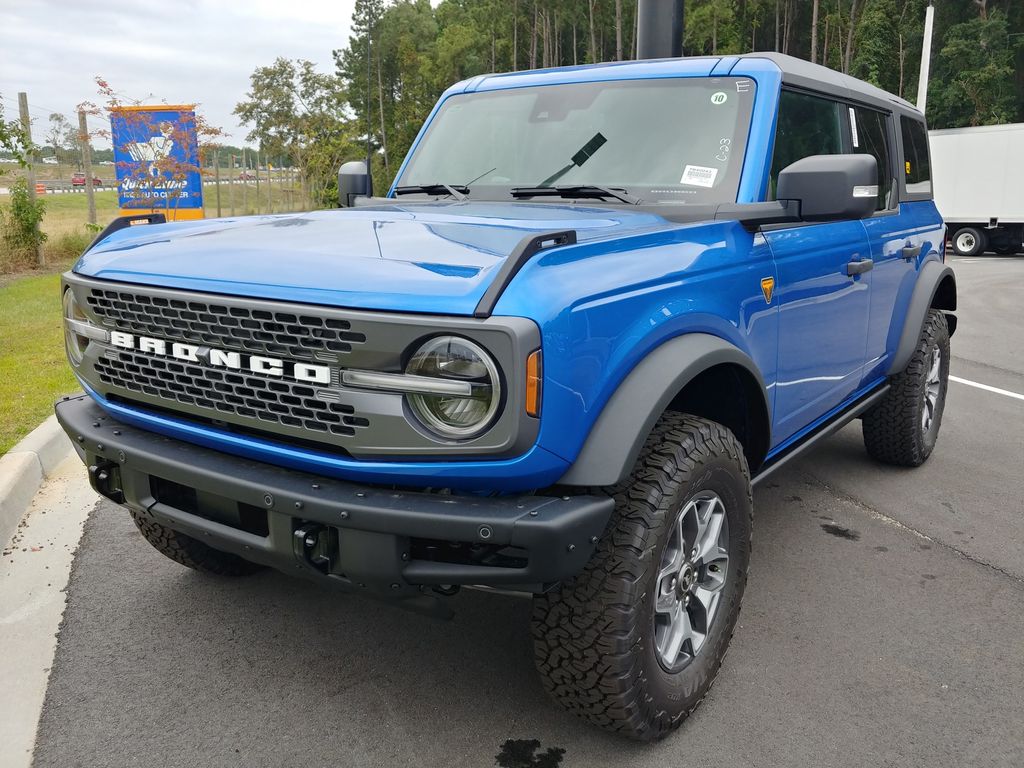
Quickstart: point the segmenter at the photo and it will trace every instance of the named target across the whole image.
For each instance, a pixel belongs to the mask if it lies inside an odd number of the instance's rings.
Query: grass
[[[59,181],[70,182],[73,173],[78,171],[77,165],[65,163],[58,166],[39,162],[34,165],[35,177],[38,182],[53,181]],[[0,174],[6,174],[6,176],[0,176],[0,186],[6,186],[6,180],[25,175],[25,171],[16,162],[0,161]],[[101,165],[93,163],[93,176],[107,182],[112,182],[116,175],[116,167]]]
[[[53,404],[60,396],[76,391],[78,385],[65,358],[60,303],[60,278],[57,273],[18,278],[0,288],[0,456],[8,450],[53,412]]]

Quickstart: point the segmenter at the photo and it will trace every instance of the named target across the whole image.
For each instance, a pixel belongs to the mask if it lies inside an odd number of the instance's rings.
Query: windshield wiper
[[[565,198],[592,198],[603,199],[612,198],[629,204],[638,205],[643,201],[622,189],[593,185],[564,185],[558,186],[517,187],[510,189],[511,195],[516,198],[547,196],[557,196]]]
[[[464,185],[451,185],[444,183],[432,183],[434,184],[414,185],[396,187],[394,191],[396,195],[419,193],[434,195],[447,194],[459,201],[465,201],[469,192],[469,188]]]
[[[580,167],[608,141],[600,132],[598,132],[572,156],[570,163],[543,180],[538,186],[549,186],[562,177],[575,167]]]

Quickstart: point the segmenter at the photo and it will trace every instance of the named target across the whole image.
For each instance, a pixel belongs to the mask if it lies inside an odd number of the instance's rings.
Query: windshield
[[[449,185],[468,187],[471,199],[512,199],[513,188],[545,186],[590,186],[622,189],[646,203],[705,203],[735,202],[755,87],[754,81],[744,78],[668,78],[541,86],[456,95],[445,100],[398,181],[398,187]],[[420,194],[445,194],[434,187]]]

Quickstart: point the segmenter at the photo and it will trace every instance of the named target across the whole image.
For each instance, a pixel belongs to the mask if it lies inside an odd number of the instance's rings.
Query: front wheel
[[[890,388],[881,401],[865,413],[862,424],[865,447],[872,457],[885,463],[915,467],[927,460],[935,446],[942,419],[947,391],[950,360],[949,330],[945,316],[942,312],[932,309],[928,313],[918,344],[905,370],[890,379]]]
[[[731,432],[720,424],[684,414],[665,413],[649,437],[629,480],[612,490],[617,503],[601,543],[582,574],[554,591],[534,598],[532,625],[536,664],[548,693],[568,710],[605,729],[642,740],[658,739],[670,733],[700,704],[716,678],[734,630],[747,577],[750,550],[752,503],[749,474],[742,448]]]
[[[243,559],[233,554],[217,550],[191,537],[161,525],[146,513],[130,509],[129,511],[137,527],[147,541],[159,552],[170,559],[184,566],[207,574],[233,577],[249,575],[261,569],[259,565]]]

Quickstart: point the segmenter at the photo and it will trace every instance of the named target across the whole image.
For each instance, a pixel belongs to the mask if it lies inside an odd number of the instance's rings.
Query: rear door
[[[895,340],[890,338],[896,329],[902,329],[901,309],[905,309],[913,288],[920,259],[926,252],[923,231],[911,204],[899,202],[896,127],[892,114],[860,105],[847,105],[847,112],[850,128],[851,152],[870,154],[877,160],[879,190],[875,215],[862,221],[871,247],[872,269],[866,360],[862,383],[868,384],[884,375]]]
[[[779,306],[778,376],[775,383],[774,444],[778,445],[832,410],[855,392],[861,383],[866,351],[872,271],[849,275],[849,263],[871,259],[870,247],[865,229],[860,220],[773,226],[762,228],[778,267],[775,293]],[[849,141],[846,105],[827,98],[803,92],[784,90],[781,95],[769,192],[773,195],[779,171],[791,163],[810,155],[844,153]]]

